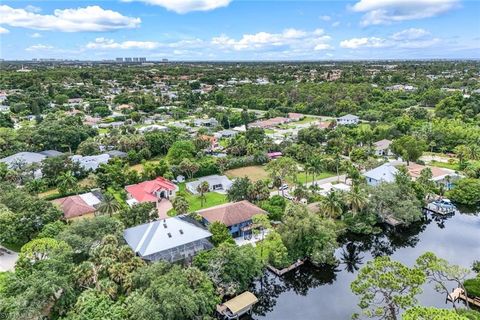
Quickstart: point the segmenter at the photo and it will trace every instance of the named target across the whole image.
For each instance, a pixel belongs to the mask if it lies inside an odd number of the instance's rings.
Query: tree
[[[440,309],[429,307],[422,307],[418,306],[410,309],[405,312],[402,317],[403,320],[467,320],[470,318],[457,314],[456,310]]]
[[[204,251],[198,254],[194,259],[194,266],[195,266],[206,272],[217,288],[217,292],[221,295],[234,295],[247,289],[253,279],[261,275],[262,273],[263,264],[257,255],[254,246],[248,245],[239,247],[223,242],[220,246],[209,251]]]
[[[363,311],[364,315],[371,318],[377,317],[383,319],[396,320],[400,311],[414,306],[417,303],[416,296],[422,292],[421,286],[425,283],[425,275],[420,269],[408,267],[387,257],[378,257],[373,260],[369,261],[359,272],[356,279],[351,284],[351,288],[354,294],[360,296],[360,301],[359,306]]]
[[[368,196],[364,189],[361,189],[358,185],[354,185],[349,192],[347,192],[345,196],[346,200],[350,207],[354,215],[355,215],[366,207],[368,203]]]
[[[473,206],[480,202],[480,179],[465,178],[457,181],[454,188],[447,192],[447,196],[456,202],[466,205]]]
[[[337,261],[334,256],[334,252],[337,247],[337,236],[335,223],[329,219],[323,219],[318,215],[309,213],[303,205],[288,204],[284,214],[283,224],[277,229],[282,238],[282,240],[288,250],[289,257],[293,260],[308,258],[315,263],[320,264],[333,264]]]
[[[170,267],[166,267],[160,263],[156,263],[144,267],[136,271],[136,278],[143,278],[142,285],[132,294],[127,297],[126,302],[129,319],[168,319],[172,320],[193,319],[201,319],[212,314],[217,304],[221,301],[216,293],[213,283],[205,273],[194,267],[183,268],[177,265]]]
[[[119,218],[123,223],[126,228],[135,226],[149,222],[153,220],[158,217],[158,214],[154,203],[148,202],[144,203],[140,203],[136,204],[131,207],[126,207],[122,208],[119,212]]]
[[[324,216],[331,218],[335,218],[339,217],[342,213],[343,212],[344,202],[339,192],[337,191],[332,190],[322,199],[321,204],[321,208],[324,214]]]
[[[256,248],[259,255],[264,264],[270,264],[277,268],[282,268],[286,267],[290,265],[292,261],[289,256],[288,251],[281,238],[280,234],[275,231],[270,231],[264,240],[256,244]]]
[[[179,168],[182,173],[186,174],[189,179],[193,178],[193,175],[198,171],[200,167],[199,164],[191,161],[187,158],[187,159],[182,160],[179,165]]]
[[[249,195],[249,192],[252,187],[252,184],[249,178],[245,176],[245,177],[235,179],[227,193],[228,200],[232,202],[235,202],[248,199]]]
[[[176,213],[180,215],[188,213],[189,208],[189,204],[187,200],[184,197],[177,195],[174,199],[172,204],[174,209],[175,209]]]
[[[408,165],[410,161],[416,161],[420,158],[423,153],[427,148],[426,142],[424,140],[411,136],[402,136],[401,138],[394,140],[391,146],[392,151],[398,156],[396,157],[401,157],[408,162],[407,163]]]
[[[38,238],[40,239],[35,239],[22,246],[16,268],[23,269],[29,269],[33,267],[36,263],[49,259],[53,259],[70,260],[73,253],[72,249],[66,242],[57,240],[52,238]]]
[[[77,190],[78,186],[78,181],[71,171],[68,171],[63,173],[58,177],[57,181],[58,189],[60,193],[60,194],[64,195],[70,192],[75,191]]]
[[[235,244],[235,242],[232,237],[226,225],[220,222],[216,221],[209,225],[209,230],[212,235],[211,240],[214,245],[214,246],[218,247],[220,244],[225,243]]]
[[[291,177],[292,179],[296,179],[296,174],[298,170],[296,161],[291,158],[287,157],[283,157],[279,159],[268,163],[266,169],[269,173],[272,180],[279,179],[282,185],[287,177]],[[282,195],[284,195],[284,191],[282,188]]]
[[[192,141],[180,140],[173,143],[173,144],[169,149],[167,154],[167,158],[168,162],[172,165],[177,165],[181,163],[185,159],[189,159],[189,160],[193,159],[196,152],[195,146]]]
[[[200,194],[201,206],[202,208],[205,200],[206,200],[205,193],[207,193],[209,190],[209,185],[207,181],[203,181],[198,185],[196,191]]]
[[[113,195],[106,193],[103,200],[100,204],[97,209],[97,213],[98,212],[101,214],[107,215],[111,217],[114,214],[119,211],[121,207],[120,205]]]
[[[467,296],[468,293],[463,284],[471,272],[469,269],[456,265],[450,265],[447,260],[439,258],[432,252],[426,252],[417,259],[416,262],[417,267],[425,272],[427,279],[427,281],[434,284],[436,291],[447,295],[451,292],[447,286],[452,283],[456,283],[457,287],[462,288]],[[453,305],[456,310],[456,305],[454,301]]]
[[[69,312],[66,319],[71,320],[81,320],[85,319],[100,320],[118,320],[125,319],[127,315],[124,305],[120,302],[116,302],[107,294],[94,289],[87,289],[81,293],[72,309]]]

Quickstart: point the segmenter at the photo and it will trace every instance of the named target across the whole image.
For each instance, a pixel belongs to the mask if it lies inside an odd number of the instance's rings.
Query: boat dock
[[[290,271],[299,267],[299,266],[303,265],[305,261],[303,260],[298,260],[298,261],[288,267],[281,269],[280,270],[270,265],[267,265],[267,268],[271,271],[278,276],[281,276]]]
[[[426,206],[422,207],[422,210],[425,214],[430,213],[444,215],[449,215],[454,214],[458,211],[457,210],[454,206],[445,206],[439,205],[434,202],[429,202]]]

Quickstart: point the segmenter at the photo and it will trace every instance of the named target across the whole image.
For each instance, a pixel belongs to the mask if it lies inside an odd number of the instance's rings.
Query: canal
[[[254,310],[253,319],[287,319],[291,320],[298,319],[306,320],[313,319],[343,320],[351,319],[352,313],[360,311],[357,306],[358,298],[350,291],[350,284],[356,277],[359,268],[369,260],[376,256],[387,255],[410,266],[414,264],[417,257],[425,252],[430,251],[454,264],[470,267],[474,260],[480,260],[480,216],[471,214],[458,214],[450,217],[434,217],[430,216],[424,221],[407,228],[397,230],[385,229],[381,234],[363,237],[345,236],[342,247],[335,252],[340,264],[335,267],[316,268],[307,264],[279,278],[268,272],[255,284],[255,293],[260,300]],[[440,307],[451,307],[445,304],[445,296],[434,291],[433,286],[427,284],[419,298],[420,305]]]

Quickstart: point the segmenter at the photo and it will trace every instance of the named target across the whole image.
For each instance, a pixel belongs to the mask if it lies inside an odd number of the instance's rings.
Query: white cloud
[[[426,18],[436,16],[446,12],[458,6],[460,0],[361,0],[354,4],[352,9],[357,12],[364,12],[365,14],[362,18],[361,24],[365,26],[369,25],[388,24],[394,22]]]
[[[96,38],[94,42],[89,42],[86,46],[87,49],[138,49],[151,50],[159,47],[159,43],[150,41],[129,41],[117,42],[112,39],[100,38]]]
[[[43,36],[39,33],[34,33],[29,36],[32,38],[40,38]]]
[[[135,0],[140,1],[148,4],[161,6],[171,11],[181,14],[187,13],[193,11],[208,11],[216,9],[222,7],[227,7],[232,0]],[[123,0],[126,1],[136,1],[134,0]]]
[[[41,8],[31,5],[27,5],[25,8],[25,10],[29,12],[33,12],[36,13],[41,12]]]
[[[427,31],[423,29],[417,28],[411,28],[393,34],[391,37],[392,39],[400,41],[403,40],[412,40],[424,38],[430,35],[430,32]]]
[[[393,34],[386,38],[374,37],[367,37],[347,39],[340,42],[340,47],[348,49],[373,48],[393,48],[414,49],[430,47],[441,42],[441,39],[430,37],[431,33],[423,29],[410,28],[410,29],[403,30]]]
[[[16,9],[6,5],[0,5],[0,24],[15,27],[20,27],[38,30],[45,30],[67,32],[82,32],[87,31],[96,32],[109,31],[128,28],[134,28],[139,26],[141,21],[140,18],[136,18],[125,16],[116,11],[106,10],[98,6],[88,6],[83,8],[69,9],[58,9],[54,10],[53,15],[44,15],[28,11],[24,9]]]
[[[340,42],[340,47],[350,49],[356,49],[362,47],[373,48],[377,48],[385,46],[386,44],[385,40],[381,38],[375,37],[365,37],[361,38],[354,38],[346,40],[344,40]]]
[[[320,19],[324,21],[330,21],[332,19],[331,16],[327,15],[324,15],[320,16]]]
[[[336,27],[340,26],[340,21],[335,21],[337,22],[332,23],[332,27]]]
[[[10,31],[7,29],[0,26],[0,34],[8,34]]]
[[[39,44],[35,44],[37,45],[33,45],[25,49],[27,51],[36,51],[47,50],[54,49],[54,47],[49,45]]]
[[[331,40],[330,36],[326,35],[322,29],[318,29],[309,32],[307,31],[295,29],[286,29],[281,33],[276,33],[260,32],[253,34],[244,34],[241,38],[237,40],[224,35],[212,38],[211,44],[221,49],[232,50],[271,50],[278,48],[285,47],[298,50],[302,49],[325,50],[333,48],[327,43]]]

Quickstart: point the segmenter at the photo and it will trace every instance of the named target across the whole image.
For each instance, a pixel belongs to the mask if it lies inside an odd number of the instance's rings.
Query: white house
[[[198,194],[197,187],[203,182],[207,182],[209,185],[209,191],[214,191],[220,193],[225,193],[229,190],[232,185],[232,181],[225,176],[215,175],[211,175],[209,176],[202,177],[197,180],[190,182],[186,183],[186,187],[188,191],[189,191],[193,194]]]
[[[107,164],[110,159],[111,158],[109,154],[101,154],[99,155],[89,156],[85,156],[77,155],[71,156],[71,160],[75,162],[78,162],[81,167],[85,170],[87,171],[91,170],[92,171],[96,171],[101,164]]]
[[[375,155],[378,156],[390,156],[393,154],[390,149],[390,144],[391,146],[392,141],[385,139],[373,143],[373,144],[375,151]]]
[[[337,119],[337,124],[340,125],[355,125],[359,123],[359,116],[349,114],[338,118]]]
[[[382,182],[391,183],[395,181],[395,176],[399,170],[389,163],[387,163],[362,174],[365,176],[367,184],[371,186],[376,186],[382,183]]]
[[[162,131],[164,132],[169,130],[168,127],[159,125],[152,124],[154,125],[150,125],[143,127],[142,127],[137,130],[141,133],[143,133],[155,131]]]

